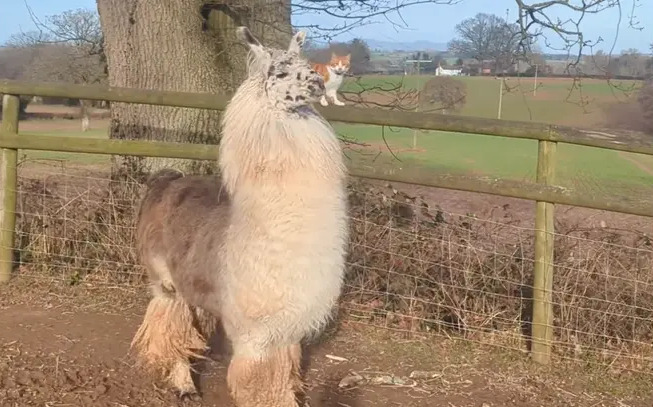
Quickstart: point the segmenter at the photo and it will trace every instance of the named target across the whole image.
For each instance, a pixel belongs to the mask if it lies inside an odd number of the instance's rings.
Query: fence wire
[[[457,214],[440,209],[437,203],[376,183],[353,181],[350,186],[350,215],[351,235],[346,284],[340,303],[341,315],[348,321],[402,332],[408,335],[435,335],[522,351],[529,350],[532,308],[534,253],[534,230],[532,221],[509,220],[510,216],[481,219],[473,214]],[[139,266],[134,247],[134,210],[139,198],[140,185],[134,181],[111,182],[107,166],[79,165],[63,162],[23,162],[19,169],[16,251],[17,278],[54,279],[70,284],[102,284],[138,286],[147,284],[143,267]],[[553,302],[554,310],[554,354],[558,359],[607,364],[619,368],[653,373],[653,252],[651,236],[633,229],[587,228],[582,221],[576,224],[556,223]]]

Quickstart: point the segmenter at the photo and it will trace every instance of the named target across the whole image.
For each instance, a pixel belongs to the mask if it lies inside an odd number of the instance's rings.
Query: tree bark
[[[246,48],[236,40],[234,27],[245,24],[267,45],[286,46],[291,34],[289,0],[229,0],[227,6],[214,0],[97,0],[104,37],[104,45],[108,67],[110,86],[176,91],[219,93],[231,93],[243,79],[246,72]],[[220,131],[220,112],[206,110],[118,103],[111,103],[111,124],[110,137],[117,139],[138,139],[200,143],[218,143]],[[192,163],[185,160],[152,158],[144,159],[116,157],[113,170],[140,179],[145,174],[163,167],[172,167],[190,173],[213,172],[215,163]]]

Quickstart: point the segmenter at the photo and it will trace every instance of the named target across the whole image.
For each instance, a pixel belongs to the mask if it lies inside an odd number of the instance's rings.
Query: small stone
[[[381,385],[397,385],[402,386],[406,384],[406,382],[402,379],[398,377],[387,375],[383,375],[381,376],[377,376],[370,381],[374,384]]]
[[[74,384],[76,384],[78,380],[76,373],[77,372],[66,371],[65,374],[65,376],[69,383]]]
[[[15,389],[11,389],[7,390],[6,394],[8,399],[13,400],[11,399],[15,400],[20,398],[20,394],[18,390],[18,389],[13,388]]]
[[[11,377],[7,377],[3,380],[2,385],[2,387],[6,389],[12,389],[16,387],[16,383],[15,383],[14,379],[10,378]]]
[[[365,381],[365,379],[360,375],[354,372],[352,372],[347,376],[342,379],[339,384],[339,388],[355,387],[355,386],[359,385]]]
[[[410,373],[409,377],[415,379],[430,379],[442,376],[441,373],[432,371],[418,371],[418,370]]]
[[[30,377],[29,376],[28,372],[21,370],[16,375],[16,383],[22,386],[28,386],[32,385],[32,381]]]
[[[94,393],[99,396],[105,394],[107,391],[108,390],[106,386],[102,384],[99,385],[94,388]]]
[[[39,383],[41,383],[45,382],[46,378],[42,371],[35,371],[30,374],[32,381]]]
[[[85,396],[81,396],[80,399],[81,403],[84,407],[89,406],[89,407],[94,405],[95,404],[92,398],[88,396],[84,395]]]

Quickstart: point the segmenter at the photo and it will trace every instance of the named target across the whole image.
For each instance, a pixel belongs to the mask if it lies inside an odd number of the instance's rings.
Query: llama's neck
[[[230,194],[235,194],[239,188],[247,189],[251,187],[282,190],[290,188],[306,186],[306,183],[341,186],[345,173],[340,146],[331,126],[309,107],[303,113],[294,113],[275,108],[265,95],[260,84],[254,83],[245,83],[234,96],[224,114],[219,164],[223,181]]]

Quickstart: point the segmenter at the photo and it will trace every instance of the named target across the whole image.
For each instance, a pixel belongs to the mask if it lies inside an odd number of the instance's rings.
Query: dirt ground
[[[608,368],[599,369],[557,364],[552,368],[538,368],[531,365],[524,353],[485,348],[481,345],[443,338],[406,338],[388,331],[352,323],[345,319],[328,329],[319,342],[307,345],[307,361],[308,405],[315,407],[418,406],[477,407],[522,406],[526,407],[553,406],[650,406],[653,402],[649,376],[613,372]],[[68,287],[25,276],[0,287],[0,407],[35,406],[59,407],[68,406],[127,407],[152,406],[232,406],[225,383],[229,346],[218,336],[212,340],[213,349],[207,364],[198,367],[202,401],[181,403],[161,383],[152,380],[134,367],[128,352],[130,341],[143,314],[147,295],[143,287],[80,286]],[[366,379],[349,387],[340,387],[340,383],[353,372]],[[410,379],[418,371],[428,378]]]
[[[392,182],[372,180],[365,181],[383,188],[389,186],[413,196],[422,196],[431,205],[451,214],[472,214],[481,220],[489,220],[526,228],[533,228],[535,220],[535,202],[527,200],[462,191],[458,191]],[[562,205],[556,205],[555,210],[556,224],[558,229],[579,225],[585,228],[602,228],[633,231],[653,235],[653,219],[634,215]]]

